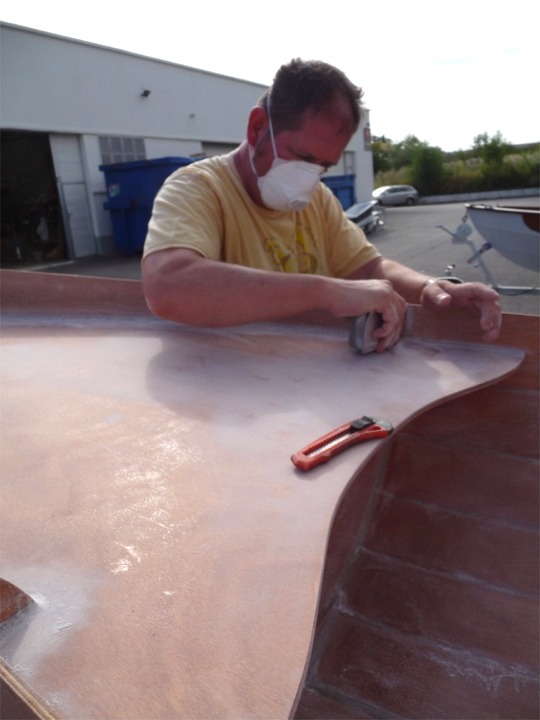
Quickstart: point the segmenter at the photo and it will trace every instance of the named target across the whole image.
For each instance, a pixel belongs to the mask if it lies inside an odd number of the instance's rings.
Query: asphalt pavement
[[[465,281],[495,282],[499,286],[507,286],[523,288],[514,292],[501,294],[501,306],[504,312],[534,315],[540,315],[540,295],[526,290],[540,286],[539,273],[515,265],[491,249],[482,255],[482,259],[491,277],[486,277],[485,271],[474,262],[468,262],[475,250],[464,242],[455,242],[452,236],[465,215],[464,203],[455,204],[423,205],[408,207],[387,208],[384,213],[385,225],[369,235],[369,240],[386,256],[432,276],[444,276],[449,265],[453,274]],[[95,257],[26,269],[45,270],[52,272],[115,278],[141,279],[140,254],[129,257],[119,255],[114,257]],[[540,197],[507,200],[514,205],[540,205]],[[483,244],[483,239],[475,230],[468,238],[479,249]],[[503,198],[496,204],[505,204]]]

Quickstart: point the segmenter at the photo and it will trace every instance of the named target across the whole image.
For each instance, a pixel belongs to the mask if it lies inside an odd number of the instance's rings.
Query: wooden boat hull
[[[479,204],[465,204],[469,217],[479,234],[498,252],[512,262],[522,267],[538,271],[540,267],[540,233],[539,229],[540,212],[538,208],[515,207],[509,206],[495,206]]]
[[[307,676],[295,717],[299,720],[321,718],[448,718],[464,720],[471,718],[539,718],[539,660],[539,535],[539,318],[506,314],[502,342],[526,348],[526,362],[511,378],[427,411],[402,428],[362,472],[341,502],[330,535],[317,628]],[[443,337],[453,331],[443,323],[437,330]]]
[[[2,279],[2,572],[34,601],[1,625],[2,703],[17,699],[41,718],[180,719],[420,717],[537,718],[538,533],[537,529],[538,319],[506,315],[504,336],[495,347],[478,344],[477,319],[458,312],[438,317],[413,307],[404,339],[392,353],[360,357],[350,352],[347,326],[290,324],[207,331],[167,324],[148,315],[139,283],[4,271]],[[354,447],[308,474],[294,470],[289,455],[322,433],[368,412],[393,423],[393,436]],[[18,716],[3,705],[1,717]]]

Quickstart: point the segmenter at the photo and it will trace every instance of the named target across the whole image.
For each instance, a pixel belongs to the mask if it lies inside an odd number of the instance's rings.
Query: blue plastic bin
[[[336,195],[344,209],[347,209],[356,203],[355,192],[355,175],[353,174],[330,177],[323,177],[322,180],[332,191]]]
[[[115,244],[118,250],[130,254],[142,250],[144,243],[155,197],[166,178],[179,168],[191,164],[195,160],[185,157],[166,157],[157,159],[102,165],[98,168],[104,173],[107,191],[107,200],[103,206],[110,212]]]

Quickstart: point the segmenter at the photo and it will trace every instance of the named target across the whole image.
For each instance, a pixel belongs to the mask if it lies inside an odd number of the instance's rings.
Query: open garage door
[[[9,130],[4,130],[0,132],[1,150],[1,263],[2,267],[17,267],[58,262],[67,259],[68,253],[65,229],[48,135],[44,133]]]

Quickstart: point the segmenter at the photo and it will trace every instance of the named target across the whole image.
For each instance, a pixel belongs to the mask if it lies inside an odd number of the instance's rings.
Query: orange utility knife
[[[390,435],[393,429],[391,424],[383,420],[375,420],[367,416],[363,417],[341,426],[314,441],[291,456],[292,463],[301,470],[307,471],[329,460],[340,452],[358,443],[370,440],[384,438]]]

